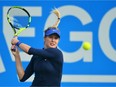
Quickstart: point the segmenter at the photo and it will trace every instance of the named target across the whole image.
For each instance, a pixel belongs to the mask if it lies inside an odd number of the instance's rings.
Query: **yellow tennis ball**
[[[91,44],[88,42],[84,42],[83,45],[83,49],[86,50],[90,50],[91,48]]]

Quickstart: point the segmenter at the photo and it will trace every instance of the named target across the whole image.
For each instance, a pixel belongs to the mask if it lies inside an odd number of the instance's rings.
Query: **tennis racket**
[[[14,37],[16,37],[23,31],[29,27],[31,22],[31,17],[29,13],[25,8],[18,6],[12,6],[14,7],[10,7],[7,12],[7,20],[11,27],[14,33]],[[16,48],[12,49],[15,50],[15,49]]]

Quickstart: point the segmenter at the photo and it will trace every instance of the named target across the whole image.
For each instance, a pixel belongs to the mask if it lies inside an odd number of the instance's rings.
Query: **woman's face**
[[[52,35],[44,37],[44,44],[45,48],[56,48],[58,44],[59,40],[59,38],[56,34],[52,34]]]

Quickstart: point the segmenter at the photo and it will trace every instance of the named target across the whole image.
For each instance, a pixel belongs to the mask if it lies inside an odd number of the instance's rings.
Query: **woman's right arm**
[[[14,56],[16,64],[17,73],[20,80],[22,79],[25,73],[23,68],[22,65],[21,60],[18,49],[17,50],[17,47],[15,51],[11,50],[11,51]]]

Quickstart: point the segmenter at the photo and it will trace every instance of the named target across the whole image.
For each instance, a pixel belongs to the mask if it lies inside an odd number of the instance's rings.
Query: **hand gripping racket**
[[[18,6],[12,6],[14,7],[10,7],[7,12],[7,18],[8,22],[12,28],[12,29],[14,33],[14,37],[18,36],[19,34],[30,26],[31,21],[31,17],[29,13],[25,8]]]

